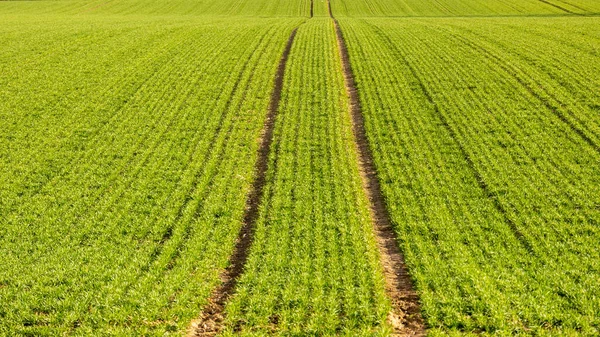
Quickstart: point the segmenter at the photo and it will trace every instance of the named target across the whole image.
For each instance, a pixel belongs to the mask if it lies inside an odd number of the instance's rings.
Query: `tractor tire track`
[[[233,293],[239,277],[242,273],[248,257],[254,234],[255,224],[259,214],[259,209],[264,187],[266,183],[266,176],[268,165],[268,159],[273,137],[275,121],[281,98],[284,75],[288,59],[298,28],[298,26],[291,32],[278,66],[273,88],[258,151],[258,156],[255,166],[255,172],[256,176],[247,198],[242,228],[239,233],[234,250],[230,258],[230,264],[221,275],[221,283],[213,292],[199,319],[192,322],[188,336],[213,336],[219,333],[223,327],[225,304]]]
[[[380,253],[385,281],[386,292],[392,303],[392,310],[388,315],[388,320],[393,329],[393,336],[425,336],[425,326],[420,310],[419,298],[413,286],[403,255],[398,246],[398,242],[379,182],[375,164],[366,133],[364,117],[361,110],[361,106],[350,62],[350,58],[343,33],[338,22],[333,15],[329,0],[327,4],[329,14],[334,23],[340,57],[341,58],[346,91],[349,98],[349,105],[355,144],[358,153],[360,174],[364,191],[369,201],[371,219],[374,226],[378,248]]]

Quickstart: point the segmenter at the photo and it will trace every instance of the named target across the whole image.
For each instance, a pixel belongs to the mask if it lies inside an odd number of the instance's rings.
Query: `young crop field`
[[[600,336],[600,36],[600,1],[590,0],[64,0],[16,1],[0,1],[0,336],[517,336]]]

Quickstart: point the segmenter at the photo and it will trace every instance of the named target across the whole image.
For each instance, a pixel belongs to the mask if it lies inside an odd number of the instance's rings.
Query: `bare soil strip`
[[[268,157],[272,142],[276,116],[279,106],[283,84],[284,75],[287,62],[298,28],[294,28],[289,38],[279,63],[270,100],[268,111],[261,137],[258,152],[258,157],[255,167],[255,179],[247,198],[242,227],[238,236],[234,250],[230,258],[230,264],[221,274],[221,285],[215,289],[210,298],[199,319],[193,321],[187,336],[214,336],[222,330],[223,326],[225,304],[233,293],[238,279],[242,273],[248,257],[254,234],[255,224],[259,214],[259,208],[266,180],[266,174],[268,166]]]
[[[420,311],[419,297],[415,291],[402,254],[398,246],[398,241],[389,216],[378,179],[375,166],[366,133],[358,95],[343,34],[337,21],[331,14],[331,9],[329,5],[329,12],[334,22],[338,45],[342,63],[346,90],[349,97],[354,137],[359,159],[359,167],[363,188],[370,202],[370,212],[376,235],[378,248],[380,252],[385,280],[386,291],[392,302],[393,309],[388,316],[389,323],[393,326],[393,336],[425,336],[425,326]]]

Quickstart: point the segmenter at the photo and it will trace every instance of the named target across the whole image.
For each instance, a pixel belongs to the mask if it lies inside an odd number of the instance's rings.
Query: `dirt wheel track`
[[[374,228],[385,279],[386,292],[392,303],[393,308],[388,317],[388,321],[393,328],[392,336],[426,336],[425,325],[420,312],[419,298],[414,288],[402,254],[398,246],[397,238],[388,212],[385,204],[385,200],[379,182],[372,154],[366,134],[365,124],[350,62],[350,58],[342,31],[337,21],[332,14],[330,3],[328,1],[328,12],[334,23],[338,46],[341,59],[346,90],[349,98],[351,119],[355,142],[359,159],[359,167],[363,188],[370,202],[370,213]]]
[[[246,202],[243,224],[237,239],[235,247],[230,259],[230,265],[220,274],[221,285],[216,288],[209,299],[207,305],[199,318],[193,321],[187,335],[191,337],[214,336],[221,332],[223,327],[225,304],[234,292],[237,282],[244,269],[254,237],[255,224],[259,214],[259,208],[266,182],[266,174],[268,167],[268,157],[272,142],[276,116],[279,106],[283,84],[284,75],[287,62],[298,28],[295,28],[290,35],[279,63],[270,100],[267,116],[263,128],[258,151],[258,157],[255,167],[255,178]]]

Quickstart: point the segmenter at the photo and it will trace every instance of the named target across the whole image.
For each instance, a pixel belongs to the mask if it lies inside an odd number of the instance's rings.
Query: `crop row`
[[[488,29],[496,27],[492,23],[460,20],[428,21],[343,20],[367,124],[367,128],[384,193],[423,306],[423,312],[433,334],[450,331],[475,332],[535,332],[549,334],[598,332],[599,255],[594,243],[599,241],[599,153],[562,113],[571,107],[562,81],[542,73],[531,60],[532,55],[524,43],[501,49],[504,39]],[[546,49],[558,48],[554,41],[512,30],[510,40],[549,45]],[[583,96],[597,102],[597,94],[582,92],[594,79],[570,86],[576,98]],[[536,57],[546,63],[553,56],[566,65],[569,55],[556,52]],[[571,67],[572,76],[584,76],[576,67]],[[519,24],[521,19],[506,20],[500,24]],[[457,27],[470,33],[456,33]],[[537,27],[532,20],[527,27]],[[571,40],[579,41],[575,32]]]
[[[361,186],[348,106],[332,20],[315,18],[310,20],[299,28],[287,65],[280,109],[277,116],[265,191],[255,236],[246,268],[236,288],[236,293],[226,308],[227,318],[226,335],[300,334],[305,335],[379,335],[387,330],[385,319],[390,306],[383,292],[383,282],[366,198]]]
[[[232,27],[213,24],[164,26],[105,20],[102,29],[89,29],[87,23],[66,25],[61,29],[54,29],[53,48],[30,51],[19,41],[5,50],[15,56],[2,62],[12,71],[2,74],[2,81],[12,84],[1,91],[2,134],[0,140],[9,147],[1,153],[3,179],[0,236],[0,333],[60,334],[71,333],[161,334],[165,331],[182,331],[197,314],[218,280],[218,270],[225,266],[240,227],[246,195],[252,180],[254,160],[268,101],[277,62],[294,21],[239,20]]]

